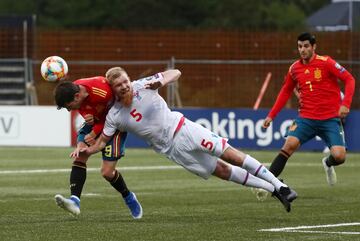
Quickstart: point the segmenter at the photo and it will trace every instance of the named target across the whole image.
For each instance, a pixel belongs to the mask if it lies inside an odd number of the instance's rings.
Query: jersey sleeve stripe
[[[105,98],[107,94],[107,91],[102,90],[95,87],[92,87],[92,90],[93,94],[97,95],[101,97]]]
[[[106,92],[101,91],[94,89],[93,88],[93,93],[97,93],[101,95],[105,95],[108,93]]]
[[[92,87],[93,90],[95,91],[95,90],[101,93],[106,94],[107,94],[107,91],[106,91],[102,89],[100,89],[96,87]]]
[[[97,95],[104,98],[106,97],[106,94],[101,93],[94,90],[93,93],[95,95]]]

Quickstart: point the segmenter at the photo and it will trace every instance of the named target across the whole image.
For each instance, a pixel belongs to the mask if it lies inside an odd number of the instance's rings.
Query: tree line
[[[190,29],[253,30],[275,30],[284,31],[304,29],[306,17],[323,6],[330,3],[330,0],[66,0],[62,1],[56,0],[0,0],[0,15],[37,15],[37,27],[52,28],[118,28],[126,30],[157,30],[162,29],[166,30],[173,29],[179,30]]]

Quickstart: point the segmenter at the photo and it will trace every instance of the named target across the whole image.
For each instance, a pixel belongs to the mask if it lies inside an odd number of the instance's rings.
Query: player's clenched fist
[[[272,122],[272,118],[268,117],[267,116],[263,123],[262,127],[264,128],[268,128],[269,127],[271,122]]]

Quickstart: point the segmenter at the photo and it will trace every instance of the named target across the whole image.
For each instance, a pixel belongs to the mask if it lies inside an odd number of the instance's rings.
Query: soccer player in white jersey
[[[262,188],[270,192],[281,201],[287,212],[290,212],[291,203],[297,196],[296,192],[280,181],[258,161],[252,157],[234,148],[227,143],[227,139],[220,137],[202,126],[187,119],[179,112],[171,111],[162,97],[158,94],[158,88],[162,87],[179,79],[181,72],[175,69],[156,74],[152,76],[131,82],[125,70],[119,66],[107,70],[106,77],[118,99],[108,113],[103,131],[95,145],[80,150],[85,154],[95,153],[103,149],[106,143],[117,130],[131,132],[143,139],[157,152],[165,155],[171,160],[182,166],[189,171],[205,179],[211,175],[246,186]]]

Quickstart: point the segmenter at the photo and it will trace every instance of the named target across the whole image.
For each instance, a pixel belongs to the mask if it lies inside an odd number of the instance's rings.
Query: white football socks
[[[272,193],[274,191],[274,187],[272,184],[257,177],[256,177],[245,170],[239,167],[231,165],[231,174],[229,180],[230,181],[246,186],[260,188],[264,189]]]
[[[257,160],[249,155],[245,155],[247,156],[243,162],[243,166],[241,166],[255,176],[260,178],[268,182],[269,182],[275,186],[276,190],[278,190],[283,186],[287,187],[287,185],[278,180],[270,171]]]

